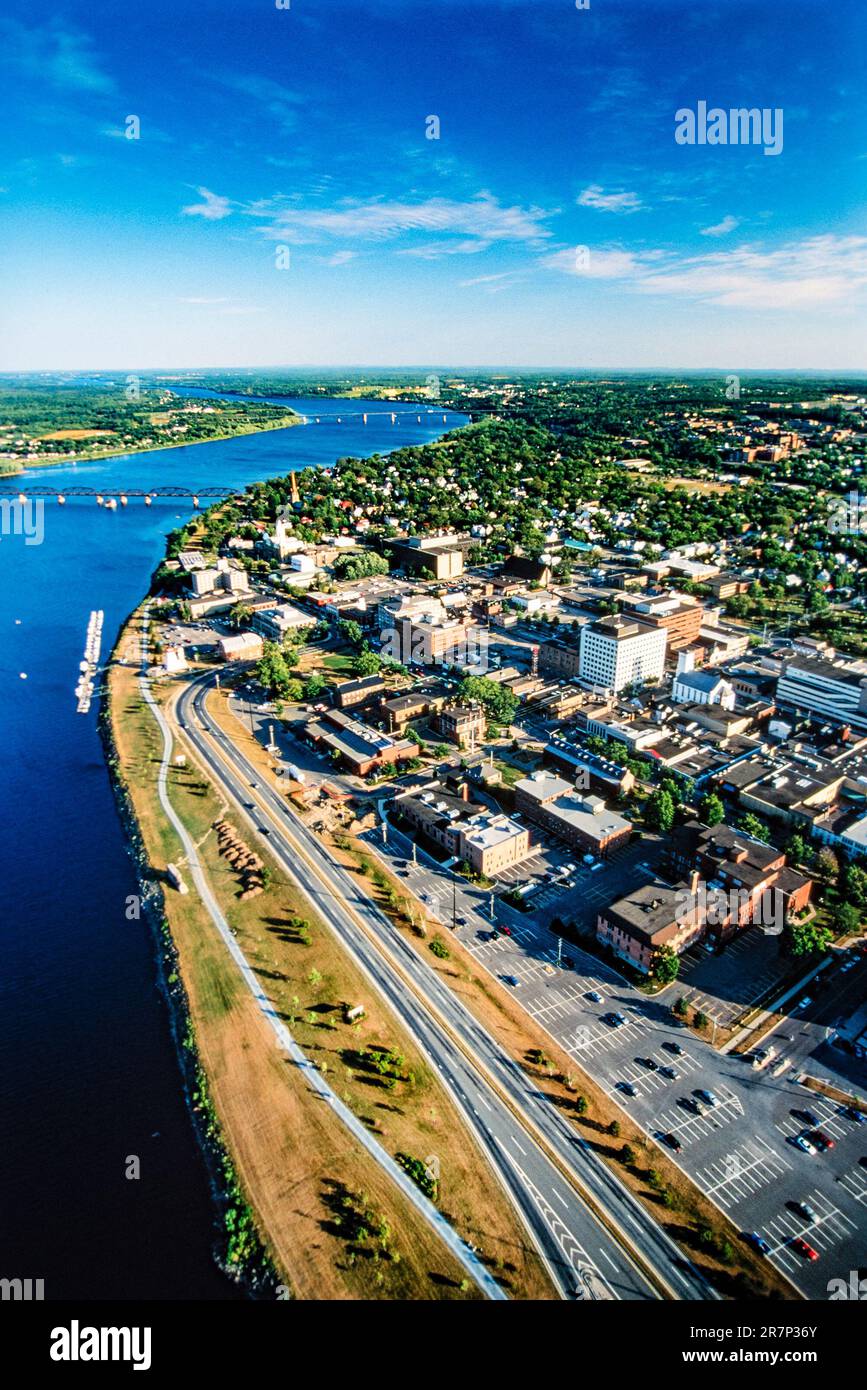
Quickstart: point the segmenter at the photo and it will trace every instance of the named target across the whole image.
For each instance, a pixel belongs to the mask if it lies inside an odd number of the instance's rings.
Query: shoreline
[[[164,889],[149,873],[149,856],[131,792],[124,777],[116,737],[111,673],[117,666],[119,650],[132,623],[142,611],[140,605],[121,623],[106,666],[97,724],[115,802],[124,832],[127,853],[132,861],[140,891],[142,913],[151,935],[157,987],[167,1011],[169,1029],[180,1075],[184,1103],[205,1169],[212,1202],[212,1259],[227,1281],[253,1299],[273,1297],[281,1279],[259,1235],[255,1258],[234,1271],[229,1265],[225,1240],[226,1216],[234,1202],[227,1176],[235,1171],[228,1144],[209,1092],[207,1072],[197,1042],[192,1009],[180,964],[179,952],[167,916]]]
[[[20,477],[31,469],[56,467],[61,468],[74,466],[79,463],[99,462],[106,459],[137,455],[143,453],[156,453],[176,448],[210,444],[293,427],[304,424],[303,417],[291,411],[294,418],[285,422],[275,422],[208,438],[145,446],[110,450],[91,455],[83,454],[63,459],[55,457],[30,460],[9,470],[0,471],[0,483],[6,478]]]

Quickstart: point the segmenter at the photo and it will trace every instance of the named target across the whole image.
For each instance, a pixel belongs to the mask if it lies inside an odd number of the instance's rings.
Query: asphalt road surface
[[[264,835],[274,854],[330,923],[430,1057],[520,1210],[563,1294],[580,1297],[588,1284],[583,1271],[592,1270],[590,1284],[620,1298],[646,1298],[659,1296],[645,1269],[653,1270],[676,1297],[704,1299],[716,1297],[707,1282],[517,1066],[452,995],[433,970],[421,961],[345,870],[341,868],[207,714],[203,698],[214,677],[207,676],[192,683],[178,700],[178,715],[201,758],[246,819]],[[575,1192],[576,1182],[606,1214],[604,1225]],[[535,1127],[557,1158],[556,1166],[521,1124]],[[635,1261],[623,1246],[638,1252]]]

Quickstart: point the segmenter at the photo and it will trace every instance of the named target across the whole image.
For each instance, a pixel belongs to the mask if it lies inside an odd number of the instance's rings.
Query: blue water
[[[3,969],[0,975],[0,1277],[44,1278],[47,1298],[219,1299],[238,1296],[211,1260],[215,1229],[206,1176],[185,1108],[164,1005],[157,991],[152,942],[143,923],[125,920],[126,899],[137,890],[96,730],[96,704],[87,717],[76,714],[74,692],[89,612],[105,609],[103,655],[107,655],[123,620],[139,600],[164,550],[164,536],[189,516],[192,504],[134,501],[112,513],[87,500],[45,503],[43,543],[27,546],[21,536],[0,537],[0,690],[5,756],[0,764]],[[289,401],[298,412],[323,422],[234,440],[38,470],[15,480],[93,486],[109,496],[127,488],[171,485],[242,487],[258,479],[433,439],[463,420],[455,415],[406,416],[393,426],[384,402]],[[129,1154],[141,1158],[141,1180],[124,1178]]]

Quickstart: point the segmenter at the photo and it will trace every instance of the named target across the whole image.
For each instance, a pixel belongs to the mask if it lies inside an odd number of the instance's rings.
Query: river
[[[6,755],[0,767],[0,790],[5,811],[0,853],[3,889],[3,967],[0,979],[0,1150],[2,1154],[0,1277],[44,1279],[46,1299],[226,1299],[240,1296],[213,1262],[214,1216],[205,1170],[185,1107],[165,1006],[157,989],[153,945],[144,923],[126,920],[124,906],[137,887],[96,730],[97,705],[78,716],[74,693],[90,610],[105,609],[103,656],[107,655],[124,618],[139,601],[163,552],[165,534],[188,517],[193,503],[134,501],[112,513],[87,500],[68,499],[64,507],[46,500],[42,542],[26,545],[24,536],[0,536],[0,687]],[[237,487],[308,466],[433,440],[465,419],[452,413],[417,416],[404,404],[396,426],[384,401],[277,400],[318,423],[218,442],[33,470],[13,481],[92,486],[108,496],[127,488],[175,485]],[[126,1179],[126,1158],[140,1157],[141,1178]]]

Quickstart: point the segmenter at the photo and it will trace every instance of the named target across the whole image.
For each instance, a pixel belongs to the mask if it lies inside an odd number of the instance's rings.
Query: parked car
[[[818,1260],[819,1256],[817,1251],[806,1241],[800,1237],[796,1237],[791,1241],[792,1247],[804,1258],[811,1261]]]
[[[767,1240],[756,1231],[744,1233],[743,1239],[752,1246],[755,1250],[764,1255],[768,1255],[771,1248]]]
[[[509,975],[505,977],[506,982],[511,986],[516,988],[520,986],[520,982],[519,978],[513,975]]]
[[[586,998],[597,1004],[602,1004],[604,1001],[603,997],[597,990],[592,990],[587,993]]]
[[[804,996],[796,1004],[793,1011],[801,1011],[805,1009],[813,1002],[811,996]]]
[[[803,1135],[790,1136],[790,1143],[805,1153],[815,1156],[817,1151],[813,1144]]]
[[[645,1069],[656,1072],[658,1069],[658,1065],[652,1057],[646,1057],[637,1059]]]
[[[812,1129],[820,1127],[820,1121],[814,1112],[806,1109],[802,1109],[794,1112],[803,1122],[807,1126]]]
[[[680,1153],[682,1149],[682,1144],[678,1137],[672,1133],[668,1133],[663,1136],[663,1140],[669,1148],[670,1148],[676,1153]]]
[[[683,1055],[683,1048],[679,1043],[672,1041],[665,1041],[661,1046],[674,1055],[678,1056]]]
[[[633,1098],[636,1094],[636,1088],[632,1083],[625,1081],[621,1081],[617,1083],[617,1088],[624,1094]]]
[[[850,1106],[845,1108],[843,1112],[846,1117],[859,1125],[864,1124],[867,1120],[867,1115],[855,1107]]]
[[[711,1108],[716,1108],[720,1102],[714,1093],[706,1089],[697,1089],[694,1093],[697,1098]]]
[[[822,1153],[835,1147],[835,1140],[822,1130],[813,1130],[806,1136]]]
[[[677,1079],[677,1072],[673,1067],[665,1065],[659,1068],[659,1074],[669,1080],[673,1080]]]
[[[808,1203],[801,1201],[795,1201],[789,1204],[792,1210],[804,1220],[811,1223],[816,1220],[816,1214],[814,1210]]]

